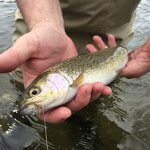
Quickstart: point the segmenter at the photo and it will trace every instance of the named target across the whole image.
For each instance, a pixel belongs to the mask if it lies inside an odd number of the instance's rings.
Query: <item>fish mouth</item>
[[[21,110],[19,112],[24,115],[33,115],[40,114],[42,111],[42,107],[41,106],[34,103],[29,103],[25,104],[27,103],[22,103],[20,106],[19,110]]]
[[[26,100],[27,99],[22,99],[19,104],[19,110],[21,111],[18,111],[22,114],[29,115],[35,115],[40,113],[44,111],[42,111],[42,106],[40,104],[41,100],[40,99],[36,99],[36,100],[33,98],[28,99]]]

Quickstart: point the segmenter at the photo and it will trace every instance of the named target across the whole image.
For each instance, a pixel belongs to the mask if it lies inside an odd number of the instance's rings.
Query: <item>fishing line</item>
[[[43,122],[44,120],[44,126],[45,138],[46,150],[48,150],[48,141],[47,130],[47,126],[44,114],[44,110],[42,106],[43,120],[44,118]]]

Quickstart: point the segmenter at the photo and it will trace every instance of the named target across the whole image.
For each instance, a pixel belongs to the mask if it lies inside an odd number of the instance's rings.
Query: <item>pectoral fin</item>
[[[71,101],[69,100],[73,100],[71,99],[76,95],[78,87],[83,84],[85,78],[84,77],[84,73],[82,72],[70,86],[69,85],[68,91],[65,98],[65,103]]]
[[[79,87],[82,83],[83,85],[83,83],[85,79],[84,72],[82,72],[76,79],[72,84],[71,87]]]

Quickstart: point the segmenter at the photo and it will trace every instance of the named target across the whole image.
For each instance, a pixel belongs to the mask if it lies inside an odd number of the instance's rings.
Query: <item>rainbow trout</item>
[[[101,82],[107,85],[113,81],[117,76],[120,70],[124,68],[128,60],[128,50],[125,48],[117,46],[113,48],[108,48],[104,50],[93,53],[84,54],[62,62],[55,65],[51,67],[46,71],[36,78],[31,84],[25,91],[23,95],[23,99],[20,104],[21,113],[22,112],[25,114],[36,114],[48,111],[56,107],[64,104],[72,100],[76,93],[79,87],[85,83],[90,83]]]

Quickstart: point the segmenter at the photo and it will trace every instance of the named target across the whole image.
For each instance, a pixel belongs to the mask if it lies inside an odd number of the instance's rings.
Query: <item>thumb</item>
[[[35,49],[34,42],[33,42],[35,38],[32,38],[32,35],[29,33],[26,34],[18,39],[14,45],[10,48],[1,54],[0,55],[0,72],[9,72],[17,68],[18,67],[31,57],[34,52]]]
[[[127,66],[121,71],[120,75],[121,77],[125,77],[129,79],[132,78],[134,78],[136,73],[138,72],[136,71],[138,70],[134,69],[137,68],[135,65],[135,68],[133,67],[134,66],[134,62],[133,64],[127,64]],[[130,63],[130,62],[129,61],[129,63]]]
[[[141,76],[145,74],[146,73],[145,69],[146,71],[146,67],[142,65],[137,61],[135,60],[131,60],[121,72],[121,76],[124,77],[128,78],[128,79],[132,78],[136,78]]]

